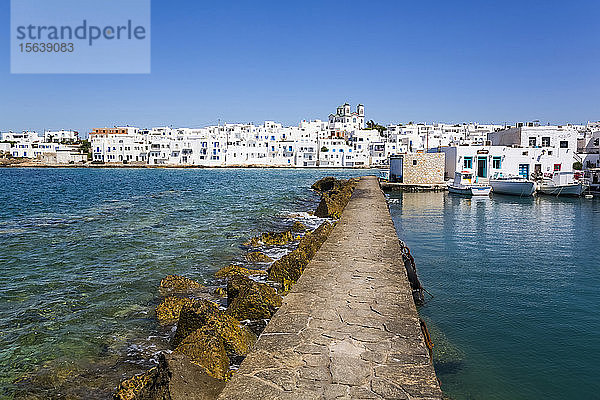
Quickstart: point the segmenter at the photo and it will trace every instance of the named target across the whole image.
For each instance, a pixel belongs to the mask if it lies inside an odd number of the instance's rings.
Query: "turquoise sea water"
[[[153,355],[165,348],[168,334],[157,326],[152,310],[158,300],[157,285],[166,274],[181,274],[211,285],[214,271],[243,256],[241,243],[257,233],[291,225],[294,214],[315,209],[318,197],[308,189],[314,181],[329,174],[342,177],[360,175],[366,171],[332,170],[216,169],[0,169],[0,367],[0,397],[108,399],[120,379],[142,371],[152,364]]]
[[[150,367],[155,353],[167,347],[168,333],[157,326],[152,310],[158,301],[157,284],[168,273],[184,274],[211,286],[213,271],[243,256],[242,241],[260,232],[284,228],[316,206],[317,196],[307,189],[317,179],[329,175],[344,177],[362,174],[366,171],[242,169],[213,170],[131,169],[0,169],[0,367],[0,398],[57,398],[108,399],[119,380]],[[599,283],[600,205],[599,200],[539,198],[525,199],[497,196],[491,199],[468,199],[441,193],[407,193],[387,196],[399,236],[408,243],[415,257],[421,281],[434,296],[420,310],[435,340],[436,369],[446,392],[455,399],[595,399],[600,391],[596,376],[600,359]]]
[[[473,199],[441,193],[403,193],[388,196],[391,212],[399,235],[409,246],[415,259],[421,283],[434,295],[419,311],[426,321],[433,338],[436,369],[444,391],[454,399],[600,399],[598,374],[600,363],[600,200],[562,199],[551,197],[523,198],[497,195],[490,199]]]

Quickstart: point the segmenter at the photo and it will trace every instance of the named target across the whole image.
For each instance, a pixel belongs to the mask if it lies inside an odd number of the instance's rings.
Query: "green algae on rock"
[[[217,336],[222,339],[227,353],[241,356],[246,355],[253,344],[256,340],[256,336],[247,328],[234,318],[219,309],[215,303],[204,300],[200,300],[194,304],[195,305],[183,307],[180,313],[180,316],[172,343],[175,348],[189,335],[195,331],[202,328],[214,330]]]
[[[292,226],[290,230],[293,232],[304,232],[308,230],[306,226],[303,223],[296,221]]]
[[[226,352],[223,340],[218,335],[216,331],[206,326],[194,331],[182,340],[180,344],[176,347],[175,352],[186,355],[192,363],[200,366],[211,376],[220,380],[226,380],[230,376],[229,363],[229,359]]]
[[[331,218],[340,219],[343,210],[349,201],[357,182],[357,179],[350,179],[346,181],[336,181],[332,188],[332,189],[325,191],[321,193],[321,200],[315,212],[315,216],[323,218]]]
[[[202,285],[196,281],[192,280],[192,279],[177,275],[169,275],[162,279],[160,283],[159,290],[163,295],[167,294],[176,293],[182,293],[191,291],[202,287]]]
[[[180,312],[176,331],[172,341],[172,347],[176,347],[186,336],[205,325],[211,316],[216,315],[222,312],[217,304],[211,301],[205,300],[200,300],[189,306],[183,307]]]
[[[145,373],[126,380],[121,383],[113,396],[114,400],[172,400],[193,398],[199,400],[215,399],[224,387],[224,382],[208,374],[206,368],[195,363],[186,355],[174,352],[169,354],[161,353],[158,357],[158,366],[152,368]],[[204,361],[209,367],[213,366],[206,361],[212,360],[217,361],[216,357],[209,358],[205,356]],[[218,373],[224,369],[212,367]]]
[[[189,298],[184,298],[173,296],[169,296],[164,299],[155,309],[157,318],[161,325],[166,325],[175,324],[178,320],[181,309],[185,306],[189,306],[193,305],[196,300]]]
[[[257,270],[245,268],[234,264],[231,264],[222,268],[215,273],[215,277],[219,279],[223,279],[235,276],[240,276],[267,275],[266,271],[262,270]]]
[[[297,249],[289,253],[273,263],[268,271],[268,279],[279,284],[282,292],[287,292],[291,287],[300,277],[304,269],[325,240],[331,231],[332,225],[327,222],[323,222],[319,227],[312,232],[307,234],[301,239]]]
[[[159,357],[159,369],[162,364],[166,366],[169,378],[169,394],[171,400],[189,399],[200,400],[215,400],[225,386],[225,382],[214,378],[206,373],[205,369],[192,362],[188,357],[182,354],[173,352],[169,354],[161,354]],[[163,357],[167,362],[162,362]]]
[[[268,256],[261,252],[257,251],[253,252],[249,252],[246,254],[246,258],[248,262],[255,263],[266,263],[274,261]]]
[[[282,299],[273,288],[266,284],[254,281],[248,278],[241,276],[237,276],[228,281],[227,289],[229,305],[225,313],[239,320],[248,320],[269,319],[282,304]]]
[[[168,392],[168,377],[160,367],[154,367],[144,373],[135,376],[120,383],[119,387],[113,397],[116,400],[141,400],[170,399]]]
[[[331,177],[327,177],[320,179],[314,183],[311,187],[311,189],[312,189],[319,192],[324,192],[335,189],[339,187],[343,181],[342,181],[330,176]]]
[[[256,237],[251,238],[250,240],[244,243],[245,246],[256,247],[263,245],[270,246],[284,245],[295,240],[294,236],[291,231],[286,231],[282,232],[266,232]]]

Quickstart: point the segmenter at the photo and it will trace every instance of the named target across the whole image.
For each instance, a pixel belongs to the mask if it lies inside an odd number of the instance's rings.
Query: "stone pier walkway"
[[[397,236],[383,195],[375,177],[366,177],[360,181],[340,220],[292,290],[284,299],[283,305],[274,316],[239,370],[226,385],[219,399],[331,399],[341,398],[364,399],[440,399],[442,395],[422,335],[417,314],[403,265]]]

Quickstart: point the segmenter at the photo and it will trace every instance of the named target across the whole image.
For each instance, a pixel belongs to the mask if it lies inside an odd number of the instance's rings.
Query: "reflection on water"
[[[409,245],[416,261],[421,281],[434,296],[419,312],[428,322],[434,342],[435,366],[444,389],[453,399],[543,399],[596,398],[600,390],[595,371],[600,361],[600,316],[598,312],[600,276],[600,254],[598,248],[600,241],[600,202],[596,199],[540,197],[522,198],[497,195],[490,198],[470,198],[441,193],[401,193],[388,196],[392,215],[400,238]]]

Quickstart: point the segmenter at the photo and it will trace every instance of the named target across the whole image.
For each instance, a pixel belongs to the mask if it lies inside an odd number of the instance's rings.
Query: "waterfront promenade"
[[[320,399],[346,398],[369,399],[440,399],[442,395],[423,338],[416,309],[403,265],[398,239],[382,192],[375,177],[365,177],[360,180],[338,223],[291,291],[283,300],[283,305],[273,317],[250,353],[242,363],[239,370],[226,385],[219,399]]]

